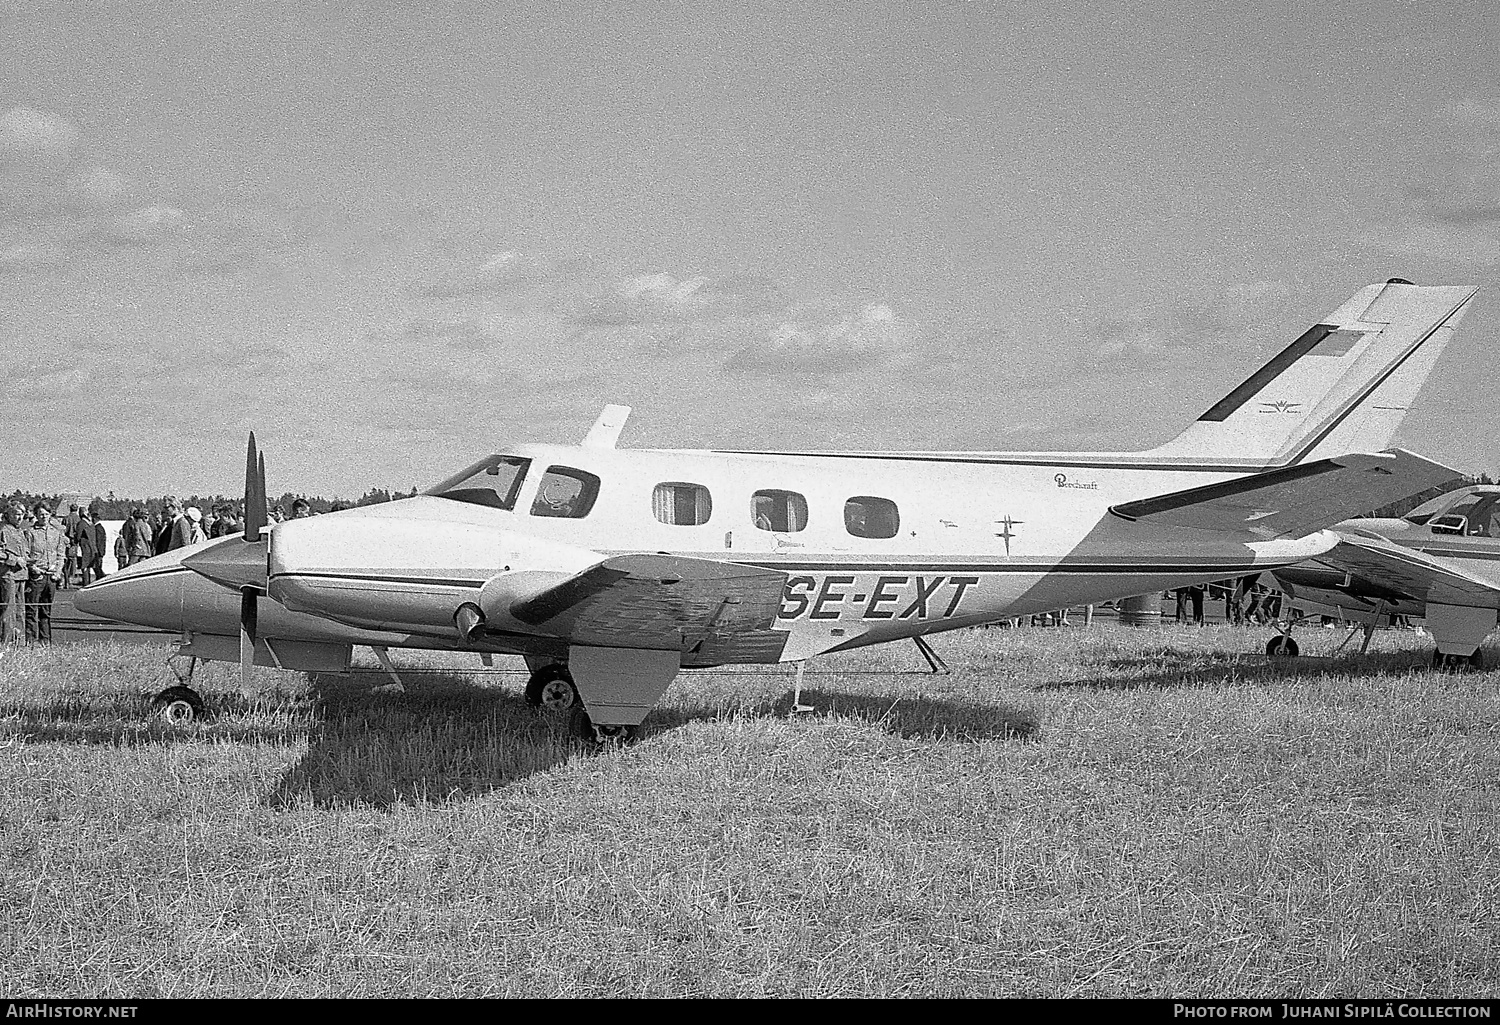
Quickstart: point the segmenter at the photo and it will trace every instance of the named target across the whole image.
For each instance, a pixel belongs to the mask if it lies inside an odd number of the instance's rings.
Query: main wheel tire
[[[152,703],[164,720],[170,725],[176,726],[185,725],[203,717],[205,710],[205,705],[200,695],[191,688],[184,686],[173,686],[165,689],[153,697]]]
[[[574,706],[571,713],[569,727],[573,737],[596,747],[606,745],[626,745],[640,738],[640,726],[612,725],[596,726],[589,716],[584,705],[580,702]]]
[[[552,711],[565,711],[579,704],[576,688],[566,665],[554,664],[544,667],[533,673],[528,682],[524,697],[529,705]]]
[[[1484,658],[1480,649],[1476,649],[1468,658],[1468,664],[1470,668],[1482,672],[1485,668]]]
[[[1278,635],[1270,640],[1266,646],[1266,655],[1275,658],[1296,658],[1300,652],[1296,641],[1288,635]]]
[[[1445,654],[1435,650],[1433,656],[1432,667],[1436,670],[1446,672],[1454,672],[1476,666],[1475,659],[1479,657],[1479,651],[1470,656],[1466,656],[1455,654]],[[1476,664],[1482,667],[1482,659]]]

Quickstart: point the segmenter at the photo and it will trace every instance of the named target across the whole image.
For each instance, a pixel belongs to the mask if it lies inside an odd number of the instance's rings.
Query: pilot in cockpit
[[[1469,532],[1470,536],[1478,536],[1490,538],[1500,538],[1500,501],[1491,503],[1489,509],[1480,511],[1479,515],[1471,522]]]
[[[570,478],[547,474],[541,483],[533,509],[533,515],[567,518],[573,517],[575,512],[575,504],[580,494],[578,482]]]

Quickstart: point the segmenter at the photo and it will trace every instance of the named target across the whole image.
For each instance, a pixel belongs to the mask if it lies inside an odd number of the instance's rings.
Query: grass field
[[[246,701],[233,668],[216,667],[199,682],[217,710],[210,720],[176,731],[150,717],[143,696],[173,681],[163,647],[111,646],[15,650],[0,660],[0,987],[9,995],[805,995],[1496,996],[1500,991],[1500,672],[1441,674],[1426,669],[1427,640],[1405,632],[1378,633],[1370,656],[1329,656],[1339,636],[1311,629],[1299,635],[1310,658],[1282,667],[1260,656],[1264,630],[1095,628],[970,631],[936,639],[955,674],[933,677],[909,644],[828,657],[810,665],[805,696],[818,711],[791,718],[789,672],[685,674],[668,692],[638,745],[589,754],[521,700],[522,674],[480,671],[476,660],[407,654],[408,693],[391,693],[378,674],[316,679],[264,670],[262,694]]]

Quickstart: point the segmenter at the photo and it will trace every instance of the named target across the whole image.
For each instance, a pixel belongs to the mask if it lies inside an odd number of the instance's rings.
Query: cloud
[[[1440,224],[1447,224],[1471,226],[1500,222],[1500,202],[1485,204],[1432,205],[1427,211],[1428,217]]]
[[[180,205],[137,194],[130,182],[109,167],[89,158],[87,141],[75,125],[57,115],[18,106],[0,113],[0,275],[89,273],[110,274],[133,268],[161,278],[232,273],[249,265],[296,233],[274,224],[276,217],[265,210],[225,204],[214,211],[192,215]]]
[[[16,106],[0,114],[0,158],[8,163],[63,164],[70,160],[79,140],[79,131],[75,125],[65,119],[30,108]]]
[[[65,186],[79,204],[85,207],[111,207],[125,200],[129,189],[122,178],[107,168],[97,165],[87,165],[71,171],[65,181]]]
[[[1386,251],[1405,253],[1436,244],[1438,253],[1453,247],[1446,255],[1483,263],[1495,262],[1475,249],[1494,244],[1500,224],[1500,102],[1470,98],[1451,103],[1439,109],[1429,123],[1431,137],[1424,149],[1425,160],[1413,181],[1404,190],[1398,207],[1366,234]]]
[[[623,326],[712,321],[770,315],[784,306],[785,300],[780,290],[770,279],[749,275],[733,275],[717,280],[705,275],[678,278],[667,272],[658,270],[624,276],[606,287],[585,295],[569,313],[572,322],[581,326]]]
[[[39,240],[0,248],[0,275],[40,271],[62,266],[67,262],[67,251],[57,244]]]
[[[487,330],[474,317],[443,320],[417,318],[395,328],[384,328],[369,333],[367,337],[373,344],[373,354],[382,361],[393,358],[405,363],[436,359],[449,360],[456,354],[469,354],[493,351],[500,345],[501,339]]]
[[[1350,241],[1403,261],[1428,261],[1434,258],[1482,267],[1490,267],[1500,262],[1500,218],[1491,218],[1486,207],[1445,207],[1435,204],[1425,209],[1404,211],[1384,221],[1368,226]]]
[[[1221,287],[1214,296],[1201,300],[1184,300],[1166,308],[1113,314],[1095,319],[1083,328],[1080,339],[1084,345],[1072,349],[1075,359],[1071,367],[1058,367],[1082,374],[1111,374],[1121,371],[1157,370],[1171,363],[1185,361],[1200,364],[1212,359],[1212,352],[1240,343],[1271,307],[1266,300],[1287,291],[1283,282],[1258,281],[1236,283]]]
[[[875,303],[864,306],[860,311],[829,320],[785,320],[778,323],[753,343],[738,350],[724,362],[721,369],[725,373],[773,376],[790,375],[831,375],[865,371],[905,357],[913,332],[888,304]]]
[[[436,279],[419,288],[418,292],[425,297],[443,299],[471,297],[509,296],[550,287],[566,281],[577,269],[577,262],[503,248],[480,259],[438,274]]]
[[[55,401],[72,397],[89,385],[92,377],[90,368],[82,365],[74,365],[60,358],[43,358],[9,373],[3,393],[8,401],[32,404]]]
[[[121,245],[142,246],[157,246],[169,241],[187,230],[189,226],[187,216],[181,209],[163,205],[153,205],[129,211],[113,218],[101,227],[101,236],[108,241]]]

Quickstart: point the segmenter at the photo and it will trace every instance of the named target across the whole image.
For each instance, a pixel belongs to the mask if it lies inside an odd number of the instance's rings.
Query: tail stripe
[[[1199,418],[1199,422],[1222,422],[1302,357],[1312,350],[1330,334],[1338,330],[1338,325],[1317,324],[1298,338]]]

